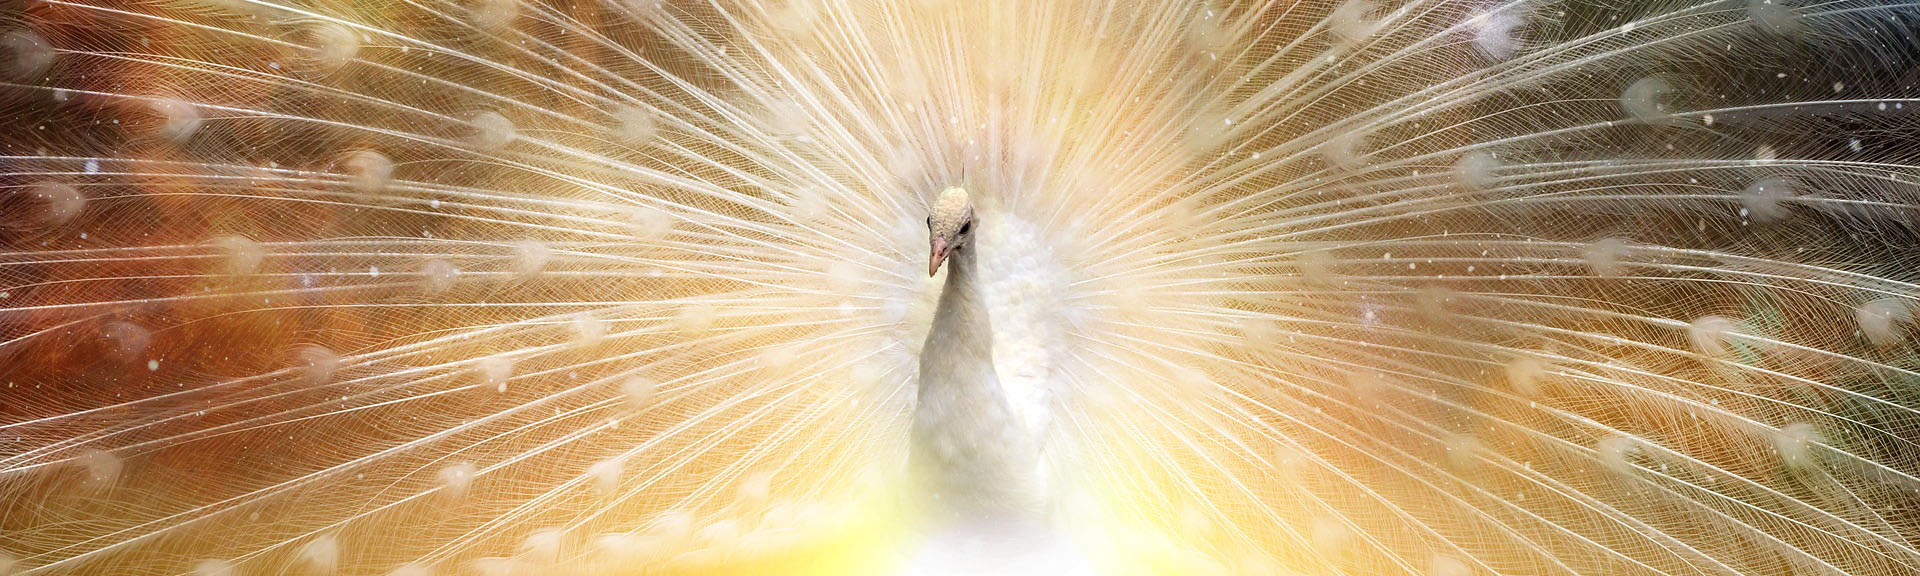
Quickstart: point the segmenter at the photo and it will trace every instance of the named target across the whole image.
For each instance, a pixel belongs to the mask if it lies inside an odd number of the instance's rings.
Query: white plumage
[[[995,330],[984,291],[990,286],[979,267],[976,228],[984,230],[964,188],[949,188],[937,196],[929,223],[935,270],[944,258],[947,272],[920,360],[909,457],[914,481],[908,493],[925,517],[924,538],[906,573],[918,576],[978,574],[1088,574],[1087,564],[1073,544],[1053,528],[1043,454],[1044,424],[1028,415],[1047,410],[1031,396],[1018,395],[998,378],[995,352],[997,336],[1008,332]]]
[[[1019,415],[998,376],[994,358],[994,335],[973,243],[974,211],[961,188],[943,192],[929,221],[934,253],[932,264],[935,268],[945,259],[947,273],[919,363],[910,455],[917,485],[913,496],[924,500],[934,514],[965,522],[1038,521],[1045,497],[1035,435]]]

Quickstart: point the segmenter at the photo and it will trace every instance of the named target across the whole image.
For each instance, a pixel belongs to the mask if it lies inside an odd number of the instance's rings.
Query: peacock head
[[[929,277],[935,275],[951,251],[962,249],[970,242],[974,219],[974,209],[966,189],[959,187],[950,187],[940,193],[933,204],[931,213],[927,220],[931,241],[931,251],[929,267]]]

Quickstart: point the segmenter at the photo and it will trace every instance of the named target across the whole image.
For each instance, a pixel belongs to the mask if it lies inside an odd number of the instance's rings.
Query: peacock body
[[[0,575],[1043,574],[1920,575],[1920,372],[1914,313],[1920,310],[1920,151],[1914,147],[1920,3],[1891,0],[919,0],[404,0],[12,0],[0,9]],[[948,188],[968,189],[980,218],[941,278],[923,276]]]
[[[1011,397],[999,381],[993,356],[994,332],[979,278],[972,232],[975,221],[965,189],[948,188],[928,222],[932,244],[929,276],[936,275],[944,262],[948,270],[920,357],[909,455],[917,489],[940,514],[967,520],[997,521],[1036,516],[1045,499],[1035,433],[1014,410]]]

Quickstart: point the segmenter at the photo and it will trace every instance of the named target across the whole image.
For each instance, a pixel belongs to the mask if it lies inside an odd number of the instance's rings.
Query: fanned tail
[[[1269,2],[471,1],[41,0],[1,5],[0,278],[0,574],[756,572],[885,573],[890,552],[916,360],[936,290],[923,280],[926,197],[953,182],[993,192],[1008,216],[980,232],[1000,370],[1024,417],[1043,424],[1063,523],[1108,573],[1587,574],[1899,574],[1920,572],[1915,326],[1920,150],[1912,147],[1920,3],[1880,1],[1273,1]]]

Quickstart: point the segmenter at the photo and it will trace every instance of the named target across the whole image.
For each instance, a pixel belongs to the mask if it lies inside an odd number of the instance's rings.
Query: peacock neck
[[[975,251],[973,247],[964,245],[954,249],[950,254],[947,263],[947,274],[928,343],[940,339],[943,349],[956,358],[991,359],[992,335],[991,322],[978,284]]]
[[[992,351],[993,330],[976,274],[976,255],[971,247],[961,246],[949,254],[945,284],[921,358],[921,373],[913,424],[914,443],[911,459],[923,489],[941,515],[972,522],[1027,517],[1038,508],[1033,442],[1012,410],[995,372]]]

